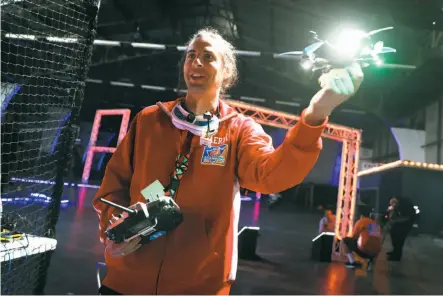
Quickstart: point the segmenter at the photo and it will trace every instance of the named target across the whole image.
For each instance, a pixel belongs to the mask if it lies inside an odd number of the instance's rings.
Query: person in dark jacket
[[[395,196],[390,199],[390,206],[388,209],[388,219],[389,231],[393,248],[392,252],[388,252],[388,260],[393,261],[400,261],[402,257],[403,252],[403,248],[405,241],[413,226],[415,211],[412,202],[409,198],[403,197]]]

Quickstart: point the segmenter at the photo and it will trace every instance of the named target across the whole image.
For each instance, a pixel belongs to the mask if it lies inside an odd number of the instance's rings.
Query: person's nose
[[[202,65],[201,61],[199,57],[197,57],[193,60],[193,64],[191,64],[195,67],[203,67],[203,63]]]

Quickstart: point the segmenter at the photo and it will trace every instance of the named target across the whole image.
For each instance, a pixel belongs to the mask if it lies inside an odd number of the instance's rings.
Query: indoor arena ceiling
[[[393,123],[403,117],[411,115],[421,106],[435,99],[443,90],[443,85],[440,81],[443,76],[442,48],[443,38],[437,33],[443,30],[443,4],[433,0],[357,0],[347,1],[333,0],[126,0],[102,0],[100,11],[97,39],[156,43],[172,45],[183,45],[196,30],[204,26],[211,26],[218,29],[235,44],[238,49],[274,53],[296,50],[300,50],[311,42],[310,30],[326,35],[334,28],[348,24],[354,25],[367,31],[387,26],[394,26],[394,30],[376,35],[388,45],[397,48],[398,52],[387,59],[387,63],[416,66],[416,70],[383,68],[365,70],[367,79],[358,96],[354,98],[343,108],[349,111],[344,117],[352,111],[373,113]],[[272,59],[269,54],[258,57],[239,57],[240,80],[236,87],[230,91],[234,98],[241,96],[265,99],[249,102],[291,112],[297,112],[307,104],[312,95],[318,88],[314,79],[300,68],[297,61]],[[181,54],[173,50],[136,49],[129,47],[110,47],[96,46],[88,78],[106,81],[116,81],[175,88],[177,84],[177,64]],[[150,91],[145,89],[110,86],[105,84],[88,83],[85,106],[99,108],[105,104],[109,106],[140,108],[161,100],[170,100],[176,95],[171,92]]]

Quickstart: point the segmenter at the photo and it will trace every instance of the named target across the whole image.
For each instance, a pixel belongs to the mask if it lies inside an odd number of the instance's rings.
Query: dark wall
[[[320,184],[337,186],[340,172],[340,165],[336,163],[341,160],[337,158],[341,156],[341,146],[339,142],[329,139],[323,138],[323,148],[316,163],[304,180],[304,182],[308,182],[316,184]],[[264,130],[272,137],[274,147],[278,147],[283,141],[287,132],[285,129],[275,128],[263,125]],[[295,171],[298,168],[294,168]]]
[[[403,195],[409,197],[413,200],[414,204],[418,206],[420,211],[420,230],[427,233],[437,233],[443,230],[443,172],[439,171],[409,168],[402,168],[403,178]]]
[[[371,174],[369,175],[365,175],[361,177],[359,177],[359,188],[372,188],[377,187],[377,189],[380,185],[380,180],[381,174]]]
[[[379,211],[383,212],[386,211],[389,205],[389,201],[392,196],[399,195],[403,195],[402,188],[402,168],[393,168],[395,169],[385,171],[380,173],[379,200]]]
[[[388,206],[390,197],[397,195],[408,197],[413,201],[414,205],[418,205],[420,212],[420,232],[427,233],[436,233],[443,230],[443,172],[416,168],[402,167],[374,174],[360,177],[360,190],[367,188],[379,187],[379,207],[378,211],[384,212]]]
[[[389,203],[389,199],[394,195],[400,195],[402,192],[402,183],[401,172],[398,167],[394,169],[390,170],[363,176],[359,178],[359,191],[364,191],[364,189],[369,189],[378,188],[378,194],[372,194],[371,196],[379,199],[376,201],[371,201],[365,200],[365,203],[372,205],[378,205],[374,207],[376,212],[382,212],[386,211]],[[364,193],[360,196],[366,196]]]
[[[359,177],[358,182],[358,194],[360,201],[373,207],[374,211],[378,213],[380,212],[379,198],[380,178],[380,174],[372,174]]]

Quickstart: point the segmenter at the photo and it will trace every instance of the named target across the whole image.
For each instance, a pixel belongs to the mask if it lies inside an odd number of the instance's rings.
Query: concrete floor
[[[395,263],[387,262],[384,254],[379,257],[373,272],[346,269],[340,263],[318,263],[310,260],[311,239],[315,236],[319,219],[319,214],[302,213],[289,203],[284,203],[273,211],[268,210],[263,202],[261,206],[259,224],[261,228],[258,249],[258,253],[264,260],[260,262],[240,261],[237,279],[230,294],[392,294],[443,294],[443,245],[430,237],[409,237],[405,247],[405,256],[402,262]],[[68,189],[65,196],[77,201],[77,205],[68,207],[62,210],[57,229],[58,246],[52,258],[45,290],[46,294],[96,294],[97,287],[96,272],[96,262],[103,260],[103,248],[98,239],[98,219],[91,205],[91,200],[95,191],[91,189]],[[251,202],[242,202],[241,225],[252,225],[258,217],[258,205]],[[389,239],[385,243],[385,249],[389,249]]]

